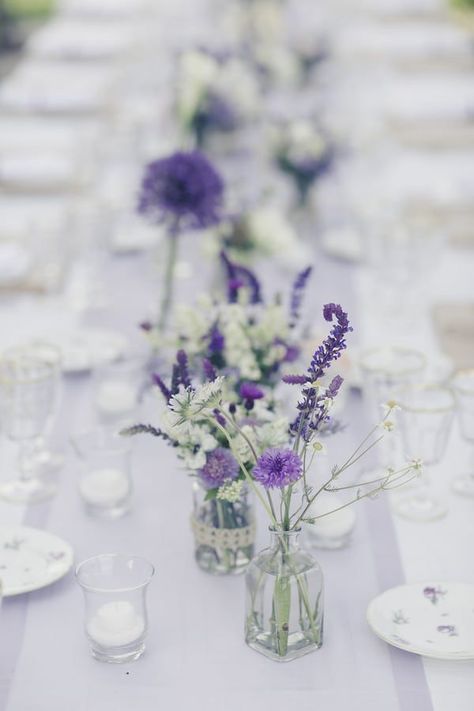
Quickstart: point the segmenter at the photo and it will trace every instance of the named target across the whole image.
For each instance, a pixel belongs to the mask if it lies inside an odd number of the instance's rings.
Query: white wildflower
[[[233,503],[237,502],[241,495],[242,489],[244,484],[243,480],[239,480],[235,481],[228,481],[223,484],[218,490],[217,495],[216,494],[217,499],[227,501]]]

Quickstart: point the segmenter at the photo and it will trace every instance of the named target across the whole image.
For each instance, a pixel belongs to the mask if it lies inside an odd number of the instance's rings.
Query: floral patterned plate
[[[426,582],[396,587],[386,591],[370,602],[367,611],[367,618],[369,625],[376,635],[388,643],[404,650],[424,656],[449,660],[459,660],[474,659],[474,585],[459,583]]]
[[[48,532],[32,528],[16,526],[0,527],[0,579],[2,583],[4,597],[16,595],[36,590],[49,585],[64,576],[71,568],[73,561],[73,551],[69,544]]]

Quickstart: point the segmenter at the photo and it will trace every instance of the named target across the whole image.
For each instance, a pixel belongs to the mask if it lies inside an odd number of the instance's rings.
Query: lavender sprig
[[[300,317],[300,310],[308,280],[312,272],[312,267],[310,266],[297,275],[292,287],[290,303],[290,313],[289,324],[290,328],[294,328],[298,322]]]
[[[148,424],[138,424],[122,429],[119,433],[120,435],[125,436],[134,436],[138,434],[150,434],[156,437],[162,438],[164,440],[170,442],[173,446],[177,446],[177,442],[174,440],[167,434],[160,429]]]
[[[250,300],[252,304],[261,303],[262,301],[260,282],[251,270],[241,265],[239,265],[231,261],[223,250],[220,255],[226,271],[227,279],[227,283],[228,299],[229,303],[237,303],[239,290],[243,287],[248,287],[250,291]]]

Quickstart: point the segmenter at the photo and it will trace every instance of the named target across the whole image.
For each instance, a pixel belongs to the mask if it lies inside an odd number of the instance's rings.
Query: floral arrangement
[[[233,259],[248,264],[256,259],[272,257],[283,267],[291,269],[297,269],[308,263],[310,255],[307,246],[301,242],[291,222],[282,211],[271,205],[262,204],[222,221],[214,231],[210,232],[205,240],[206,252],[214,256],[223,249]]]
[[[225,374],[229,383],[237,389],[247,382],[270,390],[280,381],[281,375],[300,356],[301,333],[299,329],[302,303],[312,269],[308,267],[299,273],[293,283],[287,304],[283,304],[278,297],[273,302],[265,303],[260,282],[252,270],[231,260],[223,251],[221,257],[225,273],[227,300],[217,300],[207,295],[200,298],[195,306],[181,306],[176,310],[175,327],[178,343],[185,350],[196,373],[202,368],[202,364],[208,362],[220,374]],[[156,329],[147,323],[145,331],[153,344],[156,337]]]
[[[204,50],[193,50],[181,54],[178,71],[176,107],[179,120],[185,132],[192,135],[198,148],[204,146],[209,135],[213,133],[228,133],[234,131],[255,115],[258,107],[258,84],[245,62],[238,58],[230,55],[218,56]]]
[[[280,170],[291,178],[295,187],[299,204],[303,206],[307,204],[310,189],[317,180],[328,171],[334,160],[334,149],[324,133],[311,122],[306,120],[297,120],[280,127],[274,127],[270,132],[271,149],[275,163]]]
[[[172,300],[174,274],[179,234],[184,230],[203,230],[220,222],[224,190],[223,181],[211,162],[200,152],[196,150],[188,152],[176,152],[167,157],[156,160],[146,166],[141,185],[138,202],[138,212],[152,222],[165,224],[168,230],[167,251],[163,291],[158,326],[161,331],[165,328]]]

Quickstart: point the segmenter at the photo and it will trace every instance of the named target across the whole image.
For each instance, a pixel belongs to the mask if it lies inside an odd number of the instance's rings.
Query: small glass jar
[[[137,408],[140,396],[146,384],[146,358],[141,355],[136,355],[111,363],[98,366],[95,370],[94,375],[95,392],[94,399],[97,410],[101,419],[105,423],[114,422],[130,416]]]
[[[318,496],[311,506],[307,513],[307,518],[315,517],[314,523],[305,525],[305,541],[310,548],[329,549],[338,549],[348,546],[351,540],[356,520],[356,514],[353,506],[346,506],[342,498],[331,493],[326,496]]]
[[[193,484],[193,513],[191,517],[191,524],[195,541],[195,558],[198,565],[205,572],[216,575],[237,574],[244,572],[252,558],[254,553],[255,527],[253,505],[247,486],[244,484],[239,498],[235,503],[214,498],[206,501],[207,490],[196,480]]]
[[[275,661],[290,661],[320,648],[323,640],[323,574],[318,564],[309,552],[300,548],[300,530],[284,531],[271,530],[271,545],[256,556],[248,567],[246,575],[246,619],[245,628],[246,642],[251,648]]]
[[[147,627],[146,590],[154,574],[154,566],[144,558],[119,554],[102,554],[86,560],[79,564],[76,570],[76,579],[83,591],[85,599],[85,629],[92,655],[100,661],[116,663],[128,662],[138,659],[144,652]]]
[[[88,513],[92,515],[104,518],[119,518],[129,511],[130,505],[132,488],[130,472],[130,458],[131,448],[129,439],[121,436],[113,429],[99,427],[73,437],[73,443],[80,462],[79,471],[79,491]]]

